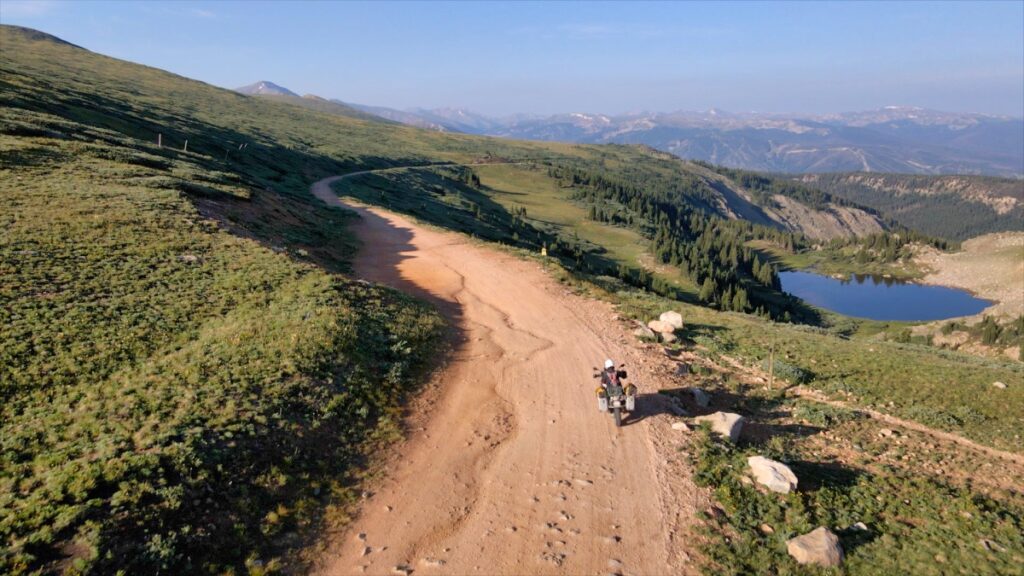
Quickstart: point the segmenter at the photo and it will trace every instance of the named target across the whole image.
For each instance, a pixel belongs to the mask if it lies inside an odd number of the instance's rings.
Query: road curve
[[[364,244],[353,265],[357,276],[431,300],[460,331],[460,342],[439,375],[441,390],[423,426],[398,447],[395,462],[345,532],[330,540],[315,574],[396,574],[408,569],[418,574],[681,574],[694,572],[683,536],[705,499],[678,460],[659,398],[651,394],[639,414],[618,430],[608,415],[597,412],[591,368],[610,356],[634,365],[633,379],[643,393],[653,394],[659,385],[647,352],[625,333],[609,305],[573,295],[546,274],[539,265],[484,246],[464,236],[418,226],[408,218],[373,207],[340,202],[330,188],[336,177],[316,182],[311,191],[326,204],[354,209],[362,218],[352,228]]]

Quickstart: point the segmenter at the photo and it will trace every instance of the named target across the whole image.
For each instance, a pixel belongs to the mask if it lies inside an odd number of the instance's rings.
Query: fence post
[[[158,133],[157,143],[158,147],[158,148],[162,148],[162,134]]]
[[[188,140],[186,139],[184,143],[183,150],[183,152],[187,152],[188,144]]]

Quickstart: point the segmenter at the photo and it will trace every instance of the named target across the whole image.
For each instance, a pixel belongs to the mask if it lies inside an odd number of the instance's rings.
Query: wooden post
[[[158,137],[157,142],[158,148],[162,148],[162,134],[158,133]]]
[[[187,152],[188,142],[187,138],[184,143],[183,150],[183,152]]]
[[[768,389],[772,390],[774,386],[774,342],[770,345],[769,366],[769,372]]]

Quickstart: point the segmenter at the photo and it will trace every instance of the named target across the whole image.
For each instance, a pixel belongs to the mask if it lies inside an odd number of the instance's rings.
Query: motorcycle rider
[[[621,386],[618,374],[615,368],[615,362],[611,359],[606,359],[604,365],[604,369],[601,373],[601,386],[606,389],[611,385]]]

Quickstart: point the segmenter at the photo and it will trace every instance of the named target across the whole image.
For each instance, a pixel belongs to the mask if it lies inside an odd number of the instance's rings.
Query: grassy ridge
[[[957,175],[932,176],[897,174],[838,173],[807,175],[791,179],[804,181],[840,197],[880,210],[904,225],[929,234],[960,241],[988,233],[1021,230],[1024,208],[1022,193],[1024,186],[1020,180],[994,177]]]
[[[0,387],[0,572],[172,573],[241,571],[277,565],[276,556],[301,543],[301,536],[323,521],[324,506],[349,498],[347,476],[362,459],[369,442],[396,434],[399,403],[438,340],[442,324],[437,314],[392,291],[355,282],[338,275],[357,246],[343,225],[350,217],[307,196],[311,176],[408,160],[406,156],[323,155],[299,140],[318,122],[338,124],[335,146],[356,149],[344,136],[371,129],[366,123],[242,97],[2,27],[0,143]],[[262,115],[277,132],[271,138],[257,120]],[[155,146],[155,131],[164,133],[164,147]]]
[[[6,543],[0,561],[5,571],[31,571],[70,554],[78,568],[103,571],[217,570],[242,565],[249,554],[273,549],[274,538],[314,521],[321,500],[314,495],[360,458],[359,444],[390,417],[441,326],[437,316],[392,292],[358,284],[219,229],[177,191],[133,184],[150,170],[83,154],[74,143],[1,138],[0,147],[22,160],[36,158],[35,166],[2,164],[0,189],[7,205],[0,245],[0,290],[5,304],[0,315],[0,379],[3,383],[0,502],[0,534]]]

